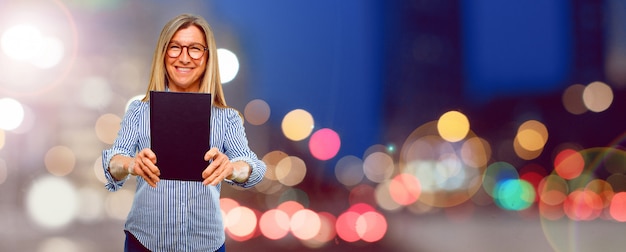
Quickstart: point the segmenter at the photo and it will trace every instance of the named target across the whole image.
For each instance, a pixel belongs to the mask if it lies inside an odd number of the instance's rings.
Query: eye
[[[181,48],[179,45],[175,44],[169,44],[171,45],[167,48],[177,50]]]
[[[204,49],[203,47],[196,45],[191,45],[189,49],[193,51],[203,51]]]

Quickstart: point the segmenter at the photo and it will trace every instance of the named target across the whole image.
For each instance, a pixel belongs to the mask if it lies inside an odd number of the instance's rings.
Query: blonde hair
[[[191,14],[182,14],[170,20],[161,31],[153,57],[151,75],[148,87],[143,101],[148,101],[150,91],[165,91],[167,83],[167,73],[164,62],[166,54],[166,48],[175,33],[179,30],[194,25],[203,31],[208,49],[208,54],[205,72],[202,77],[200,84],[199,92],[212,94],[213,105],[220,107],[227,107],[220,79],[216,45],[212,29],[206,20],[200,16]]]

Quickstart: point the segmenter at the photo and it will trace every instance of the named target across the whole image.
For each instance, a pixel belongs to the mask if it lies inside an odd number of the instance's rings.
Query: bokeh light
[[[276,150],[268,152],[267,154],[263,156],[262,160],[266,165],[267,169],[263,179],[260,183],[255,186],[256,190],[266,194],[272,194],[278,192],[282,189],[284,185],[279,182],[276,173],[276,168],[279,162],[284,159],[289,157],[285,152]]]
[[[321,160],[327,160],[331,159],[336,156],[339,151],[341,145],[341,141],[339,135],[331,129],[325,128],[317,131],[311,136],[309,143],[309,149],[311,153],[316,159]]]
[[[65,50],[63,43],[59,38],[53,37],[47,37],[43,35],[40,29],[33,25],[29,24],[19,24],[11,27],[3,33],[0,42],[4,53],[11,58],[18,61],[28,61],[33,65],[40,68],[50,68],[58,64],[63,59]]]
[[[395,169],[395,165],[393,160],[391,156],[386,153],[380,152],[374,152],[366,157],[363,164],[363,171],[365,175],[370,181],[379,183],[385,180],[390,178],[393,173]]]
[[[544,124],[538,121],[534,120],[529,120],[519,125],[516,137],[521,147],[529,151],[537,151],[543,149],[548,139],[548,133],[547,129]]]
[[[4,32],[0,40],[3,52],[8,56],[16,60],[23,61],[31,59],[38,55],[38,54],[42,48],[43,38],[40,30],[34,26],[29,24],[20,24],[11,27]]]
[[[301,204],[299,202],[293,201],[287,201],[280,203],[277,207],[277,208],[287,214],[289,217],[290,218],[297,212],[306,208]]]
[[[498,184],[502,183],[508,180],[515,180],[519,179],[519,175],[515,167],[508,163],[504,162],[496,162],[489,165],[485,171],[483,178],[482,184],[485,191],[494,198],[498,198],[497,197]]]
[[[517,137],[513,140],[512,144],[513,146],[513,150],[515,154],[518,157],[524,160],[533,160],[539,157],[544,149],[540,149],[532,151],[527,149],[523,147],[522,146],[519,141],[521,139]],[[507,150],[500,149],[505,154]]]
[[[409,205],[417,201],[421,193],[421,185],[419,180],[414,176],[410,174],[402,173],[397,175],[390,181],[389,188],[389,192],[392,199],[399,204],[405,206]]]
[[[112,144],[117,136],[118,132],[121,127],[121,120],[122,120],[119,116],[112,114],[103,114],[96,120],[95,127],[95,132],[98,139],[104,143],[108,144]]]
[[[387,233],[387,221],[385,217],[371,206],[362,203],[353,205],[346,211],[341,214],[337,219],[336,225],[337,235],[342,239],[348,242],[354,242],[361,240],[368,242],[375,242],[381,239]]]
[[[289,139],[293,141],[299,141],[304,139],[308,137],[311,133],[314,127],[314,121],[312,115],[308,112],[304,110],[300,109],[296,109],[291,111],[284,116],[281,126],[284,135]]]
[[[585,86],[581,84],[575,84],[568,87],[563,93],[562,98],[562,102],[565,109],[570,113],[575,115],[579,115],[584,113],[588,111],[583,100],[583,93],[585,89]]]
[[[548,175],[541,181],[539,187],[540,197],[541,201],[547,204],[552,206],[556,206],[564,202],[569,189],[567,182],[563,178],[556,175]]]
[[[318,249],[322,247],[327,243],[331,241],[335,238],[336,234],[335,226],[336,220],[335,216],[330,213],[326,212],[321,212],[316,214],[320,221],[320,226],[319,230],[315,236],[311,238],[306,240],[302,240],[302,243],[309,248]]]
[[[92,169],[94,173],[96,179],[103,184],[105,184],[107,181],[105,176],[104,173],[102,161],[102,156],[99,156],[95,161],[93,164]]]
[[[564,211],[569,218],[573,220],[580,221],[587,221],[592,220],[596,218],[600,215],[602,207],[602,203],[600,197],[596,194],[590,191],[583,190],[577,189],[579,190],[575,190],[569,194],[564,203]]]
[[[569,187],[566,180],[561,177],[557,175],[552,174],[545,177],[539,184],[538,190],[540,199],[539,204],[539,210],[541,217],[545,219],[554,221],[560,219],[565,215],[563,205],[568,195]]]
[[[626,192],[619,192],[614,195],[614,196],[611,201],[609,209],[611,217],[615,220],[621,222],[626,222]]]
[[[302,209],[293,214],[291,218],[290,227],[292,234],[299,239],[306,240],[314,238],[320,231],[322,223],[318,214],[313,211],[309,209]]]
[[[335,166],[335,176],[339,182],[346,186],[353,186],[359,184],[362,180],[364,176],[363,167],[363,162],[360,158],[351,155],[347,155],[338,160]]]
[[[24,109],[21,103],[11,98],[2,98],[0,101],[0,118],[3,120],[0,120],[0,129],[10,131],[15,129],[19,127],[22,122],[24,118]]]
[[[3,22],[2,41],[2,50],[7,57],[0,57],[0,62],[3,66],[4,73],[0,88],[2,92],[14,96],[27,96],[43,95],[49,97],[37,100],[44,103],[51,100],[55,95],[51,93],[53,87],[58,87],[68,76],[71,70],[76,70],[73,66],[78,54],[78,32],[73,14],[63,1],[56,0],[42,2],[35,4],[28,2],[20,1],[4,2],[2,10],[10,10],[2,13]],[[82,77],[78,76],[72,76],[72,82]],[[83,68],[76,72],[83,72],[87,69]],[[94,64],[93,58],[89,61]]]
[[[612,187],[607,181],[600,179],[593,179],[583,188],[585,189],[583,190],[592,192],[598,195],[599,196],[602,203],[602,208],[604,208],[608,207],[611,201],[615,194],[615,193]]]
[[[381,213],[373,211],[367,211],[358,217],[356,225],[357,232],[363,241],[372,243],[381,240],[385,235],[387,231],[388,225],[385,217]]]
[[[361,214],[351,211],[347,211],[338,216],[336,223],[336,227],[337,235],[343,240],[347,242],[357,242],[360,238],[359,234],[356,229],[358,220]]]
[[[492,153],[490,144],[486,140],[479,137],[472,137],[463,142],[460,152],[461,157],[464,163],[469,166],[475,168],[485,167],[488,163],[491,158]]]
[[[422,190],[419,200],[419,204],[410,206],[411,211],[418,213],[428,210],[432,207],[450,207],[459,205],[469,200],[480,190],[482,173],[485,168],[479,165],[485,160],[489,160],[490,147],[481,144],[482,140],[474,139],[466,146],[464,152],[456,149],[458,145],[442,139],[439,135],[436,121],[431,121],[415,129],[406,140],[401,150],[400,157],[400,171],[414,175],[420,182]],[[474,152],[478,155],[474,161],[472,156]],[[472,135],[468,140],[476,137]],[[469,165],[465,164],[466,160]]]
[[[226,230],[232,237],[239,238],[238,240],[244,240],[252,235],[256,228],[257,222],[257,218],[253,210],[247,207],[241,206],[237,206],[227,212],[226,214],[225,223],[228,225],[225,225]]]
[[[565,179],[573,179],[581,175],[585,166],[585,161],[582,155],[578,152],[574,150],[569,149],[565,149],[558,153],[554,160],[554,167],[557,174]]]
[[[263,235],[267,238],[271,240],[276,240],[280,239],[284,237],[289,233],[290,229],[290,218],[288,214],[283,211],[278,209],[271,209],[263,213],[259,221],[260,230]]]
[[[52,175],[59,176],[65,176],[74,170],[76,162],[76,158],[74,153],[69,147],[65,146],[56,146],[49,149],[45,155],[45,159],[44,160],[46,168]]]
[[[264,100],[256,99],[249,102],[245,107],[244,112],[244,116],[247,122],[253,125],[261,125],[267,122],[268,118],[269,120],[271,110],[268,104]]]
[[[548,133],[547,129],[544,124],[538,121],[534,120],[528,120],[521,124],[518,128],[517,133],[514,139],[513,144],[513,148],[517,156],[525,160],[532,160],[536,158],[541,154],[546,143],[548,139]]]
[[[583,100],[586,106],[590,111],[597,112],[601,112],[607,109],[611,106],[614,97],[612,89],[606,84],[602,82],[596,81],[586,86],[583,92]]]
[[[389,212],[397,211],[402,209],[403,205],[397,202],[392,196],[392,192],[390,191],[391,187],[391,180],[386,180],[383,182],[378,184],[375,189],[374,196],[376,200],[376,204],[381,208]],[[365,204],[363,203],[356,203],[359,204]]]
[[[457,142],[465,138],[470,130],[470,126],[468,118],[460,112],[456,111],[450,111],[443,114],[439,119],[437,123],[437,128],[440,136],[447,141],[452,142]]]
[[[58,177],[44,177],[33,180],[26,195],[26,209],[29,215],[34,222],[42,227],[54,229],[64,227],[70,223],[76,216],[78,209],[78,197],[75,189],[72,184],[65,179]]]
[[[438,159],[439,154],[437,146],[446,146],[438,134],[435,120],[422,125],[414,130],[409,137],[407,137],[405,142],[402,147],[400,155],[400,160],[401,170],[412,170],[425,163],[429,163]]]
[[[530,207],[535,201],[536,193],[535,195],[535,190],[530,183],[522,179],[506,179],[506,180],[498,182],[494,190],[495,201],[497,205],[504,209],[518,211],[526,209]]]
[[[532,185],[535,191],[536,196],[536,201],[538,201],[540,193],[539,190],[539,186],[544,177],[546,177],[548,174],[545,168],[535,163],[530,163],[521,168],[519,172],[519,177]]]
[[[263,156],[262,161],[266,164],[267,168],[267,171],[264,177],[270,180],[277,180],[276,173],[276,165],[281,161],[289,157],[289,155],[283,151],[275,150],[276,151],[271,151],[267,153],[267,154]]]
[[[59,12],[43,3],[36,8],[31,5],[15,6],[9,14],[20,16],[12,19],[6,15],[3,21],[10,27],[2,34],[2,50],[7,57],[3,59],[5,74],[1,88],[3,92],[16,96],[42,94],[59,84],[69,73],[76,58],[77,50],[77,32],[73,18],[71,14],[60,1],[47,1],[58,7]],[[61,65],[63,68],[54,68]]]
[[[65,48],[62,41],[55,37],[43,37],[41,43],[41,47],[37,55],[37,60],[32,60],[30,63],[37,67],[44,69],[51,68],[59,64],[65,55]]]
[[[220,205],[221,211],[222,211],[226,214],[231,210],[235,208],[240,206],[240,204],[235,200],[231,198],[221,197],[220,200]],[[225,217],[225,226],[227,226],[228,222],[228,221]]]
[[[219,63],[219,69],[220,77],[222,84],[228,83],[233,80],[236,76],[239,70],[240,65],[237,56],[231,51],[227,49],[221,48],[217,48],[217,55]]]
[[[283,184],[287,186],[294,186],[302,182],[306,174],[306,166],[305,162],[301,159],[297,157],[293,156],[288,157],[283,159],[276,165],[276,178]]]

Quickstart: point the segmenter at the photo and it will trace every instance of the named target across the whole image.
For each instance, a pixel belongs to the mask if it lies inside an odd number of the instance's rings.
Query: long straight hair
[[[213,105],[220,107],[227,107],[220,78],[216,45],[212,29],[206,20],[201,16],[190,14],[181,14],[168,22],[164,27],[160,35],[154,53],[150,80],[145,96],[142,101],[148,101],[150,91],[165,91],[168,83],[167,72],[165,68],[165,64],[166,50],[169,43],[172,38],[177,31],[194,25],[203,31],[205,39],[207,43],[208,50],[208,54],[205,72],[200,83],[199,92],[212,94]]]

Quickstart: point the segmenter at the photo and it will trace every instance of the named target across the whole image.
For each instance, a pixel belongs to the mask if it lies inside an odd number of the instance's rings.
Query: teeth
[[[177,69],[181,71],[189,71],[192,69],[190,68],[184,68],[178,67]]]

